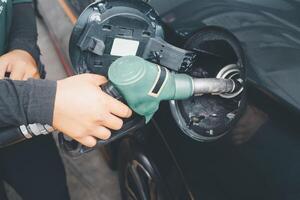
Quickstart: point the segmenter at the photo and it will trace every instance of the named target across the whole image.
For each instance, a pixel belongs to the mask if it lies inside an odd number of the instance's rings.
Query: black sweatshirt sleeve
[[[17,4],[13,4],[13,12],[11,28],[10,27],[9,44],[8,42],[9,51],[17,49],[25,50],[32,55],[38,65],[41,78],[45,78],[45,73],[44,66],[40,60],[40,50],[37,44],[37,38],[38,36],[35,16],[34,13],[34,9],[32,3],[19,3]]]
[[[19,126],[24,124],[37,123],[52,125],[54,105],[55,100],[56,88],[56,82],[47,80],[39,80],[31,79],[27,81],[14,81],[7,79],[0,80],[0,128],[2,127]]]

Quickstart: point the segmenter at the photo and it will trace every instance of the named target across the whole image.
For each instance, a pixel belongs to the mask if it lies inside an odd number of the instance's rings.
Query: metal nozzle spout
[[[193,79],[194,85],[194,96],[197,96],[205,94],[217,94],[215,95],[226,93],[232,93],[235,89],[236,85],[234,81],[232,79],[212,78],[195,78]]]

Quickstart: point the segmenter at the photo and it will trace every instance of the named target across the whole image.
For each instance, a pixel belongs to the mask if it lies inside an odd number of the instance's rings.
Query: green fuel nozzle
[[[158,109],[159,105],[162,100],[179,100],[186,99],[194,95],[211,94],[216,94],[229,93],[234,91],[236,87],[235,81],[228,79],[206,78],[194,78],[186,74],[175,73],[168,70],[167,68],[154,64],[136,56],[127,56],[117,59],[110,67],[108,73],[108,78],[125,99],[129,107],[139,114],[145,117],[147,123]]]

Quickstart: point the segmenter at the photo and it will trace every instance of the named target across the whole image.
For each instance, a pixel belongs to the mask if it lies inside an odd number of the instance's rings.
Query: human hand
[[[10,73],[10,74],[9,78],[13,80],[26,80],[29,78],[40,78],[37,65],[33,57],[27,52],[23,50],[14,50],[7,53],[0,57],[0,79],[4,78],[6,73]]]
[[[102,139],[104,140],[109,138],[111,134],[109,129],[118,130],[122,127],[123,123],[122,119],[119,117],[127,118],[132,115],[132,111],[124,104],[118,101],[102,91],[99,86],[107,82],[106,78],[102,76],[91,74],[82,74],[58,81],[57,84],[57,88],[53,118],[53,127],[81,143],[89,147],[92,147],[96,145],[96,138]]]

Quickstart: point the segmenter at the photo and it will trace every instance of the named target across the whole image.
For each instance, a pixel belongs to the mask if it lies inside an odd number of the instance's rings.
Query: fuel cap
[[[88,6],[81,14],[72,32],[69,44],[69,54],[74,72],[78,74],[86,72],[100,74],[106,76],[109,67],[113,61],[122,56],[134,55],[144,57],[146,47],[151,38],[163,38],[164,33],[158,16],[154,9],[147,4],[141,1],[135,1],[134,3],[126,1],[114,0],[104,1],[98,1]]]

